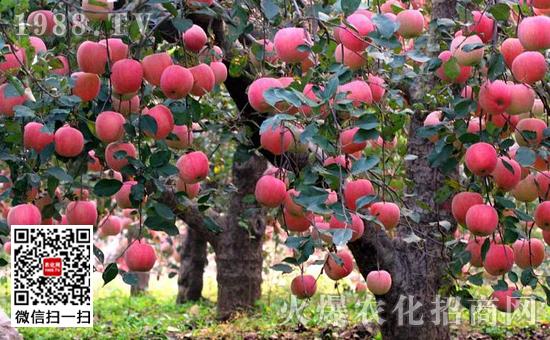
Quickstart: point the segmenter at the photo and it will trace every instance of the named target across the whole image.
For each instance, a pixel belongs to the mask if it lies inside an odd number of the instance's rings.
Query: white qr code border
[[[10,233],[12,244],[10,257],[11,259],[11,277],[10,281],[11,297],[11,326],[16,327],[93,327],[93,261],[94,257],[93,250],[93,225],[12,225]],[[30,302],[26,305],[15,305],[15,262],[15,251],[18,247],[15,236],[15,232],[22,229],[30,229],[46,229],[57,230],[61,229],[86,230],[89,237],[87,241],[77,242],[88,248],[89,252],[89,278],[90,288],[89,292],[90,298],[90,304],[78,306],[70,304],[64,305],[47,305],[43,304],[31,305]],[[16,316],[18,311],[29,314],[40,311],[45,313],[49,311],[54,313],[58,313],[58,322],[53,322],[47,323],[43,320],[44,323],[22,323]],[[90,322],[77,322],[77,318],[80,321],[88,314]],[[74,320],[71,319],[67,316],[74,316]],[[64,315],[68,317],[60,317]]]

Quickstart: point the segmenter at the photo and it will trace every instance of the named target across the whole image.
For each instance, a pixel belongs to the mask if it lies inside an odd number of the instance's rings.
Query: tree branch
[[[158,201],[159,202],[164,204],[170,208],[178,218],[186,223],[188,227],[193,229],[195,231],[204,239],[210,243],[215,245],[217,233],[207,228],[207,224],[205,221],[205,212],[201,212],[195,204],[184,206],[179,203],[175,191],[167,191],[162,193]],[[207,216],[213,220],[219,225],[224,225],[222,216],[209,208]]]

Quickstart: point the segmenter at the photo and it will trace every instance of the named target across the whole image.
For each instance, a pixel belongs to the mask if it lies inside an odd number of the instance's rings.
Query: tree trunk
[[[262,211],[256,203],[248,203],[243,198],[248,195],[253,195],[256,182],[266,168],[266,162],[262,157],[254,155],[241,164],[235,157],[233,168],[233,182],[237,189],[232,195],[227,214],[223,232],[218,235],[214,247],[216,255],[218,291],[218,317],[223,320],[230,318],[237,311],[250,309],[260,297],[261,293],[262,271],[262,239],[265,229]]]
[[[203,277],[204,269],[207,264],[207,243],[198,232],[190,228],[186,228],[186,235],[184,236],[180,251],[180,255],[181,259],[178,277],[178,288],[177,303],[184,303],[190,301],[195,301],[200,300],[203,286]]]
[[[434,145],[417,135],[418,130],[422,127],[425,114],[417,110],[412,116],[408,131],[407,153],[417,155],[417,160],[407,162],[406,176],[415,187],[409,189],[408,194],[415,194],[404,200],[407,208],[419,214],[420,218],[418,223],[411,221],[406,225],[402,225],[398,228],[396,238],[390,239],[385,231],[367,230],[361,239],[349,244],[360,272],[365,278],[370,271],[382,269],[388,271],[392,277],[392,288],[387,294],[377,297],[382,336],[386,339],[444,340],[450,338],[445,301],[445,297],[439,298],[445,279],[448,257],[444,244],[444,237],[450,232],[438,226],[437,222],[443,220],[452,221],[447,205],[440,205],[435,202],[436,191],[442,186],[445,178],[438,170],[430,167],[428,157]],[[456,17],[456,0],[433,0],[432,19]],[[425,76],[414,84],[408,92],[411,103],[423,101],[423,97],[434,84],[433,76]],[[429,206],[430,210],[425,210],[420,206]],[[430,37],[434,38],[434,33],[430,32]]]
[[[149,285],[150,273],[148,272],[136,272],[136,277],[137,275],[138,280],[137,284],[131,286],[131,296],[135,296],[140,295],[146,293],[147,290]]]

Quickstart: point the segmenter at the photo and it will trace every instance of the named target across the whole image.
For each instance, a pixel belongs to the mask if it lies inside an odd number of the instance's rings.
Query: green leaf
[[[155,202],[154,207],[155,210],[158,215],[163,218],[167,220],[171,220],[175,219],[175,216],[171,209],[167,206],[161,203],[157,202]]]
[[[522,221],[526,221],[528,222],[533,221],[533,217],[525,212],[518,209],[514,209],[514,212],[517,218]]]
[[[189,19],[178,17],[171,19],[173,25],[180,33],[183,32],[187,31],[191,26],[192,28],[193,22]]]
[[[507,290],[509,288],[507,283],[502,279],[499,279],[497,283],[491,287],[496,291],[500,291]]]
[[[165,165],[170,161],[172,155],[170,151],[166,150],[161,150],[152,154],[149,162],[152,167],[157,168],[163,167]]]
[[[215,221],[210,217],[209,216],[205,216],[203,220],[204,223],[207,228],[210,232],[218,233],[222,232],[222,229],[216,221]]]
[[[279,7],[273,0],[261,0],[260,4],[262,12],[265,16],[270,22],[279,15],[280,8]]]
[[[16,118],[33,118],[36,116],[34,110],[26,106],[22,105],[18,105],[13,108],[14,110],[15,115],[13,116]]]
[[[533,268],[527,268],[522,271],[520,279],[521,284],[525,286],[530,285],[532,286],[532,282],[533,278],[536,282],[536,277],[532,269]],[[536,284],[535,282],[535,286],[536,288]]]
[[[326,207],[325,202],[328,196],[328,192],[324,189],[308,185],[302,185],[297,188],[301,193],[292,199],[297,204],[303,207],[307,210],[319,214],[324,214],[329,213],[332,211]]]
[[[137,275],[136,273],[124,272],[122,275],[123,282],[131,286],[133,286],[137,285],[139,280]]]
[[[296,117],[286,114],[278,114],[276,115],[271,117],[263,121],[260,127],[260,133],[262,133],[268,130],[269,129],[274,129],[282,124],[280,123],[284,121],[289,121],[296,120]],[[267,92],[270,90],[266,91]]]
[[[289,273],[291,273],[293,270],[291,266],[287,264],[283,263],[279,263],[274,265],[270,268],[276,271],[280,271],[286,274]]]
[[[340,83],[339,79],[337,76],[333,76],[328,81],[326,86],[322,92],[322,96],[321,99],[323,100],[327,100],[334,96]]]
[[[111,263],[107,265],[107,266],[104,270],[102,277],[104,284],[103,286],[107,285],[108,283],[115,279],[118,274],[118,268],[116,263]]]
[[[470,99],[462,98],[454,103],[454,113],[455,113],[457,117],[466,117],[470,115],[470,113],[476,111],[477,105],[477,104],[474,100]]]
[[[9,85],[5,88],[4,92],[4,96],[9,98],[10,97],[17,97],[25,94],[25,88],[23,84],[19,79],[12,76],[9,76]]]
[[[111,196],[115,194],[119,191],[122,186],[122,182],[118,180],[114,179],[102,179],[96,183],[94,187],[94,194],[100,197],[107,197]]]
[[[138,206],[140,202],[142,202],[145,195],[145,189],[143,184],[139,183],[132,185],[131,189],[130,190],[130,199],[132,203],[133,206]]]
[[[486,240],[485,238],[483,245],[482,243],[481,251],[481,255],[482,261],[485,261],[486,255],[489,250],[490,246],[490,240],[488,237]]]
[[[379,132],[375,129],[366,129],[360,128],[355,134],[353,138],[353,142],[358,143],[360,143],[369,140],[373,140],[379,137]]]
[[[6,222],[2,221],[0,221],[0,235],[4,235],[5,236],[9,235],[10,230]]]
[[[302,52],[311,52],[311,46],[304,44],[299,45],[296,49],[297,51]]]
[[[377,196],[375,195],[366,195],[361,197],[356,200],[356,210],[359,210],[375,201],[377,198]]]
[[[152,116],[148,115],[142,115],[140,119],[141,129],[145,132],[154,135],[157,133],[158,126],[156,121]]]
[[[346,244],[352,237],[352,233],[353,233],[351,228],[344,228],[342,229],[336,229],[333,233],[333,238],[332,236],[333,243],[337,246],[342,246]]]
[[[536,159],[536,155],[534,151],[526,147],[521,146],[523,147],[518,148],[516,152],[515,159],[520,165],[524,166],[528,166],[533,165]]]
[[[284,243],[286,247],[293,249],[298,249],[301,243],[303,243],[306,238],[307,240],[307,237],[293,236],[289,236]]]
[[[0,257],[0,267],[3,267],[7,265],[8,263],[6,259]]]
[[[505,63],[502,54],[498,53],[493,53],[488,63],[489,64],[488,69],[488,78],[492,81],[496,79],[506,72],[506,68]]]
[[[414,61],[418,62],[423,63],[430,61],[431,59],[430,57],[417,50],[412,50],[408,52],[407,51],[407,56]]]
[[[371,18],[372,21],[375,25],[381,36],[385,38],[389,38],[393,36],[394,33],[398,30],[399,24],[386,15],[377,14]]]
[[[94,244],[93,247],[93,252],[96,257],[99,261],[99,262],[103,264],[104,260],[104,255],[102,251]]]
[[[155,214],[149,214],[144,222],[145,226],[152,230],[165,232],[169,235],[176,236],[174,235],[179,235],[179,229],[175,225],[173,220],[169,221]]]
[[[508,278],[509,278],[511,282],[515,283],[518,282],[518,276],[515,272],[511,271],[508,274]]]
[[[513,200],[506,198],[502,196],[497,196],[496,195],[495,200],[496,205],[498,205],[506,209],[512,209],[516,208],[516,205]]]
[[[546,295],[546,303],[549,307],[550,305],[550,288],[546,287],[548,286],[542,285],[541,285]]]
[[[351,171],[353,176],[354,175],[355,175],[366,172],[371,169],[373,168],[379,163],[380,159],[376,156],[370,156],[368,157],[363,157],[357,161],[353,163]]]
[[[45,173],[57,179],[61,182],[72,182],[73,178],[69,175],[62,169],[58,167],[55,167],[48,169]]]
[[[508,19],[510,15],[510,7],[505,3],[500,2],[494,5],[489,9],[489,13],[491,13],[494,18],[499,21],[504,21]]]
[[[346,16],[351,14],[356,11],[361,3],[361,0],[340,0],[340,5],[342,10]]]
[[[284,89],[280,88],[270,88],[265,91],[263,95],[265,99],[266,103],[274,107],[277,103],[284,102],[289,103],[293,106],[298,107],[302,105],[302,99],[300,94],[291,90]],[[302,46],[308,46],[306,45],[299,45]]]
[[[462,51],[466,52],[470,52],[479,49],[484,48],[485,45],[482,43],[475,43],[471,44],[467,44],[461,47]]]
[[[460,66],[459,66],[455,57],[451,57],[444,65],[444,75],[453,80],[457,78],[460,74]]]
[[[468,280],[471,283],[477,286],[482,286],[483,284],[483,272],[479,272],[481,273],[478,273],[469,277]]]
[[[167,1],[161,0],[163,1],[157,1],[162,4],[162,7],[168,11],[172,16],[177,17],[178,15],[178,13],[176,7],[170,3],[173,0]],[[153,3],[151,0],[150,3]],[[156,1],[158,0],[154,0],[152,1]]]
[[[455,295],[459,297],[460,302],[465,308],[470,309],[472,305],[474,305],[476,302],[475,298],[473,297],[469,291],[465,289],[460,289],[462,290],[457,291]]]

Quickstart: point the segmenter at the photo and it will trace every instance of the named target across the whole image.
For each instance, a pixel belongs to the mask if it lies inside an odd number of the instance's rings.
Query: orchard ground
[[[204,276],[203,300],[179,305],[175,304],[177,292],[177,277],[170,278],[165,274],[159,277],[151,275],[148,293],[130,298],[130,288],[118,277],[104,288],[100,273],[94,273],[94,327],[65,329],[51,328],[20,328],[19,331],[25,339],[138,339],[237,338],[255,339],[260,338],[286,338],[290,339],[315,338],[382,338],[375,323],[379,320],[376,311],[376,301],[371,293],[355,293],[355,277],[340,280],[338,288],[325,276],[319,277],[317,294],[309,300],[297,300],[291,296],[288,288],[294,276],[265,268],[262,290],[263,294],[254,312],[248,315],[241,314],[227,322],[219,322],[215,317],[217,291],[215,263],[211,254]],[[523,339],[528,338],[541,339],[550,337],[550,307],[544,303],[528,301],[525,309],[512,314],[497,312],[492,304],[483,301],[493,291],[489,285],[484,285],[475,290],[474,295],[481,305],[472,316],[465,308],[459,308],[458,303],[450,304],[449,322],[454,339]],[[0,280],[0,306],[9,316],[10,308],[9,277],[2,273]],[[312,265],[307,272],[313,275],[320,270],[320,266]],[[535,306],[535,320],[530,314],[531,306]],[[546,264],[542,271],[550,270]]]

